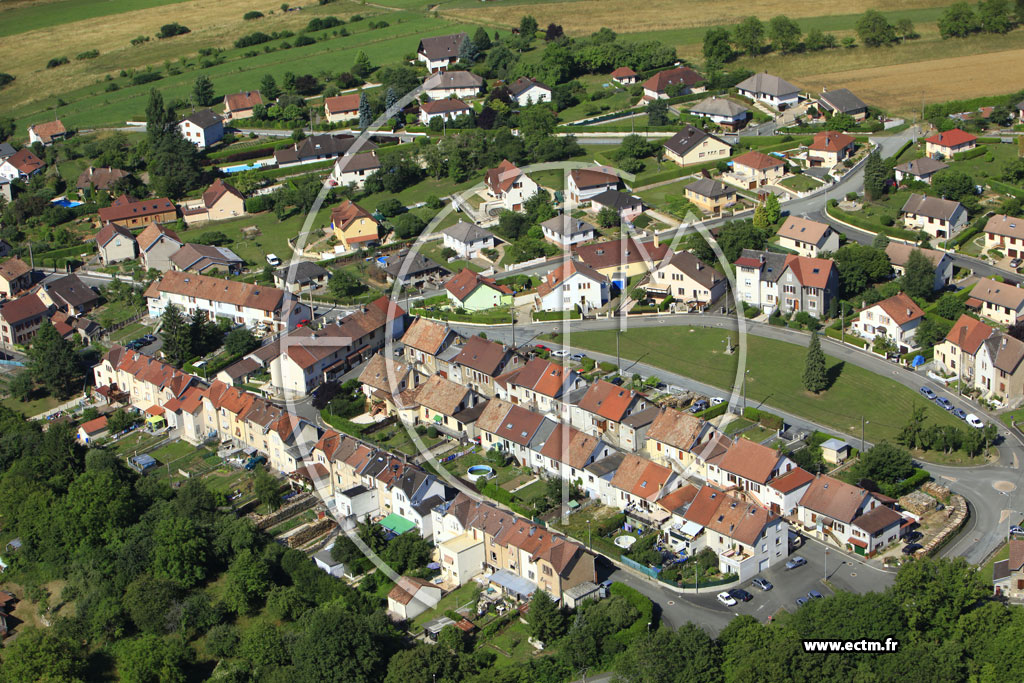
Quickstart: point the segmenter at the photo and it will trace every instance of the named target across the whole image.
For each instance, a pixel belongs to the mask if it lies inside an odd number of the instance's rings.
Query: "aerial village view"
[[[450,683],[1022,682],[1024,674],[1024,0],[819,3],[673,0],[303,0],[306,4],[221,0],[4,0],[0,5],[0,681]]]

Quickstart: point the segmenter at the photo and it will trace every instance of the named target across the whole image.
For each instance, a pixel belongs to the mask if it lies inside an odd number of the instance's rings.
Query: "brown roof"
[[[700,490],[692,484],[686,484],[658,500],[658,504],[670,513],[683,513],[690,505]]]
[[[984,233],[1020,238],[1024,239],[1024,218],[1013,217],[1003,214],[994,214],[987,222],[984,229]]]
[[[522,174],[520,170],[511,162],[506,158],[495,168],[489,169],[486,174],[486,180],[487,184],[494,194],[499,194],[507,191]]]
[[[541,282],[537,289],[537,294],[541,297],[545,296],[563,283],[573,275],[577,273],[599,283],[607,282],[608,278],[587,265],[573,260],[568,260],[563,262],[553,270],[543,277]]]
[[[782,457],[775,449],[750,441],[744,438],[740,438],[723,454],[710,459],[708,463],[718,466],[722,470],[761,484],[766,484],[773,476],[780,464]]]
[[[39,136],[44,144],[52,142],[53,137],[65,135],[66,131],[65,127],[60,120],[54,120],[30,126],[30,129],[38,136]]]
[[[836,131],[826,131],[815,134],[813,141],[808,149],[815,151],[838,152],[849,146],[855,142],[855,137]]]
[[[1012,571],[1020,571],[1024,566],[1024,540],[1011,540],[1009,543],[1009,566]]]
[[[612,479],[611,485],[619,489],[648,500],[653,500],[657,496],[673,474],[672,469],[658,464],[634,454],[627,454],[620,465]]]
[[[639,243],[630,237],[617,240],[579,245],[576,252],[578,259],[596,270],[618,266],[623,266],[643,261],[650,263],[652,269],[664,260],[670,250],[668,244],[661,244],[655,247],[654,242]]]
[[[754,545],[763,534],[765,527],[777,520],[777,516],[765,509],[705,485],[696,494],[683,516],[688,520],[705,527],[714,532],[748,545]]]
[[[768,484],[770,487],[783,493],[788,493],[806,485],[814,479],[814,475],[799,467],[798,467],[774,479]]]
[[[459,411],[459,405],[466,397],[470,393],[469,389],[438,375],[432,375],[419,388],[416,392],[415,400],[421,405],[435,412],[450,416]]]
[[[590,386],[579,402],[579,408],[613,421],[617,422],[626,416],[626,412],[636,399],[641,398],[640,394],[632,390],[617,386],[604,380],[599,380]]]
[[[893,319],[896,324],[901,326],[906,323],[924,316],[923,312],[917,304],[906,294],[902,292],[898,294],[875,304],[883,309],[888,316]]]
[[[925,142],[946,147],[955,147],[978,140],[977,137],[958,128],[955,128],[948,131],[938,133],[926,139]]]
[[[48,306],[40,300],[36,294],[30,293],[16,299],[10,300],[0,307],[0,317],[11,325],[30,320],[44,314],[48,311]]]
[[[448,337],[455,334],[450,328],[445,325],[423,318],[416,318],[402,337],[403,345],[434,356],[441,350],[441,346]]]
[[[984,278],[977,282],[971,292],[971,297],[982,301],[1009,308],[1013,310],[1019,310],[1024,304],[1024,289],[1008,284]]]
[[[969,355],[975,355],[983,342],[997,332],[995,329],[978,319],[962,314],[946,336],[945,340],[950,342]]]
[[[433,61],[448,58],[457,58],[461,49],[462,43],[469,38],[468,34],[464,32],[460,33],[426,38],[421,39],[417,52],[424,55]]]
[[[162,236],[169,238],[181,245],[182,241],[174,230],[159,225],[155,223],[151,223],[139,233],[136,239],[140,251],[146,251]]]
[[[502,344],[473,335],[467,342],[460,353],[453,359],[454,363],[466,366],[483,374],[493,377],[497,375],[503,362],[511,351]]]
[[[1024,358],[1024,342],[1004,333],[1000,333],[996,336],[988,339],[985,343],[989,347],[994,358],[993,365],[998,369],[1013,375]]]
[[[855,519],[854,524],[866,532],[873,535],[895,524],[900,524],[903,519],[902,515],[891,508],[881,505]]]
[[[678,68],[662,71],[654,75],[644,82],[643,88],[659,93],[664,92],[668,87],[679,84],[690,86],[703,82],[704,78],[699,73],[692,69],[687,67],[680,67]]]
[[[211,208],[226,194],[231,194],[239,198],[244,200],[244,196],[235,188],[231,185],[225,182],[223,179],[217,178],[202,195],[203,201],[207,208]]]
[[[369,218],[373,220],[372,214],[350,200],[346,199],[337,206],[332,209],[331,214],[332,225],[343,230],[357,218]]]
[[[563,366],[538,357],[530,360],[521,369],[502,377],[508,377],[510,382],[549,397],[556,398],[564,393],[564,385],[573,373]]]
[[[599,438],[587,434],[565,424],[559,424],[548,438],[540,451],[541,455],[556,461],[565,463],[576,469],[581,469],[586,465],[586,461],[596,448],[599,442]]]
[[[13,257],[0,264],[0,277],[8,282],[12,282],[32,271],[29,265],[19,258]]]
[[[900,213],[910,213],[927,217],[945,220],[951,220],[958,209],[962,206],[959,202],[916,193],[912,193],[908,198]]]
[[[225,103],[227,111],[233,112],[251,109],[256,105],[264,103],[261,94],[257,89],[253,91],[247,91],[231,94],[225,96]]]
[[[93,187],[102,190],[109,190],[115,182],[130,175],[127,172],[120,169],[106,167],[96,168],[91,166],[81,172],[76,183],[76,189],[84,190]]]
[[[84,423],[79,426],[86,434],[94,434],[107,429],[107,424],[108,420],[106,416],[101,416]]]
[[[812,244],[818,244],[833,229],[829,225],[815,221],[795,216],[790,216],[785,222],[778,232],[778,236]]]
[[[582,189],[607,185],[617,186],[619,181],[618,176],[602,167],[590,169],[571,169],[570,175],[576,187]]]
[[[360,93],[341,95],[325,98],[325,107],[330,114],[350,112],[358,111],[360,100]]]
[[[689,451],[699,437],[704,426],[704,421],[692,415],[669,408],[663,408],[648,429],[647,438],[667,444],[673,447]]]
[[[800,505],[816,512],[846,523],[852,522],[865,499],[869,495],[867,491],[861,488],[841,481],[826,475],[818,475],[811,483],[801,499]]]
[[[511,404],[499,399],[491,399],[477,421],[478,428],[492,433],[501,438],[523,446],[528,445],[545,420],[544,416],[533,412],[521,406]]]
[[[7,159],[8,162],[24,175],[31,175],[45,166],[44,162],[40,159],[28,148],[23,148]]]
[[[725,279],[723,275],[705,263],[692,253],[687,251],[679,251],[672,255],[668,263],[704,287],[710,289]]]
[[[834,268],[834,262],[830,260],[791,255],[786,258],[785,266],[792,270],[800,283],[804,286],[823,289],[827,287],[830,276]]]
[[[685,155],[709,138],[713,139],[724,144],[729,144],[705,131],[690,124],[686,124],[683,129],[676,133],[669,139],[664,142],[663,146],[670,151],[675,153],[681,157]]]
[[[221,267],[227,269],[240,265],[245,262],[228,248],[209,245],[186,243],[170,256],[170,260],[178,270],[185,271],[202,272],[209,268],[216,268]]]
[[[924,255],[937,267],[947,254],[944,252],[937,250],[917,247],[903,243],[891,241],[886,247],[886,253],[889,257],[891,263],[895,266],[903,267],[907,262],[910,254],[914,251],[919,251]]]
[[[617,78],[633,76],[637,75],[635,71],[628,67],[618,67],[609,75],[613,78]]]
[[[459,273],[448,281],[445,286],[447,291],[451,293],[457,300],[464,301],[480,286],[486,286],[499,291],[505,294],[512,294],[512,290],[506,286],[497,284],[493,278],[483,276],[476,273],[468,268],[464,268]]]
[[[271,287],[177,271],[167,271],[160,280],[154,281],[146,293],[147,298],[158,298],[161,292],[165,292],[236,305],[272,313],[280,309],[285,294],[282,290]]]
[[[458,99],[445,99],[426,102],[420,104],[420,109],[428,114],[442,114],[463,111],[471,111],[472,107],[466,103]]]
[[[739,165],[755,169],[765,169],[785,166],[785,162],[781,159],[761,152],[756,150],[752,150],[739,156],[734,159],[734,165]]]
[[[386,357],[381,353],[376,353],[364,367],[359,376],[359,381],[375,389],[381,390],[391,394],[396,392],[401,382],[408,376],[410,369],[407,364]],[[392,385],[392,378],[395,384]]]
[[[152,216],[165,213],[176,213],[176,207],[168,198],[145,199],[136,201],[123,194],[108,207],[100,208],[98,212],[101,222],[124,220],[130,218]]]
[[[421,588],[437,587],[429,581],[417,577],[413,577],[402,575],[398,581],[388,594],[388,598],[403,605],[408,605],[414,598]]]

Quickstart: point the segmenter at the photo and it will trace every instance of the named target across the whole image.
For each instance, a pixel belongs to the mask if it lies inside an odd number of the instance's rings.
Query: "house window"
[[[551,576],[553,572],[552,571],[551,567],[546,565],[542,567],[543,574],[546,576]]]

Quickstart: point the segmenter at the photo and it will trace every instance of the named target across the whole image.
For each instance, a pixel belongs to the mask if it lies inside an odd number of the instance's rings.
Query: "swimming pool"
[[[272,164],[272,160],[266,159],[268,160],[261,160],[247,164],[241,164],[220,168],[219,170],[227,174],[231,174],[243,172],[249,170],[259,169]]]
[[[83,202],[70,200],[64,197],[61,197],[56,199],[51,200],[51,203],[66,208],[74,208],[83,204]]]

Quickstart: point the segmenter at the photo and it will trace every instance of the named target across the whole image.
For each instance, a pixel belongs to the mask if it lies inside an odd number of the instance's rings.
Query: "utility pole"
[[[517,348],[515,338],[515,311],[514,304],[511,313],[512,340],[512,347],[514,351]]]
[[[842,301],[840,301],[841,319],[841,342],[844,343],[845,341],[845,309]]]
[[[827,581],[828,579],[827,563],[828,557],[828,549],[826,546],[825,551],[825,563],[824,580]]]
[[[621,365],[619,349],[619,337],[622,330],[616,330],[616,364],[617,372],[621,375]]]
[[[862,414],[862,427],[861,452],[863,453],[865,449],[865,419]]]

